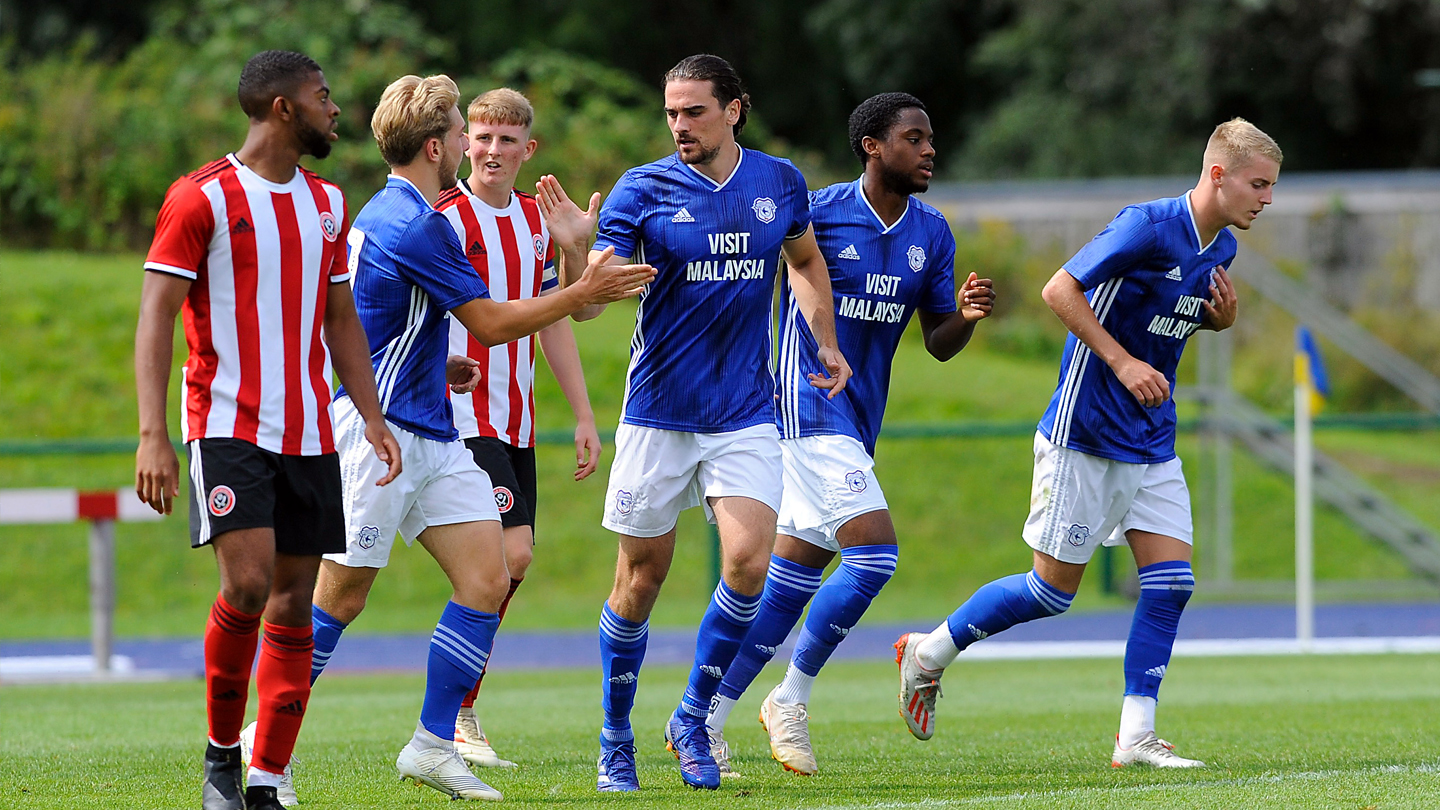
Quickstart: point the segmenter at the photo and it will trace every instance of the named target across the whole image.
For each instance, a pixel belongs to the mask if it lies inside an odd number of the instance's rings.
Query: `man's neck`
[[[401,177],[413,184],[420,192],[430,206],[434,207],[441,191],[440,182],[434,167],[427,161],[419,159],[406,166],[391,166],[391,174]]]
[[[1199,248],[1203,249],[1211,243],[1222,229],[1228,224],[1221,213],[1217,191],[1213,184],[1203,180],[1189,193],[1189,203],[1198,232],[1200,243]]]
[[[244,145],[235,153],[238,160],[258,176],[270,182],[282,185],[293,179],[297,169],[300,153],[290,137],[277,131],[265,123],[251,123]]]
[[[506,209],[510,204],[514,177],[509,183],[492,186],[474,180],[480,172],[472,170],[472,174],[466,182],[468,187],[473,195],[492,208],[499,209]]]
[[[732,138],[722,145],[715,157],[707,163],[694,164],[695,169],[718,184],[723,184],[731,175],[740,161],[740,147]]]
[[[868,201],[887,229],[901,218],[908,207],[909,195],[898,194],[884,185],[878,169],[871,169],[877,163],[868,163],[862,182],[863,191]]]

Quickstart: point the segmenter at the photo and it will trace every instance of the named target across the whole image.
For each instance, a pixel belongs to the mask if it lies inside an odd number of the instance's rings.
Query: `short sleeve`
[[[489,298],[488,290],[466,257],[453,229],[446,218],[438,212],[428,212],[417,217],[408,225],[397,246],[400,269],[406,280],[422,289],[440,309],[448,311],[477,298]]]
[[[329,269],[329,282],[334,283],[349,281],[352,275],[348,265],[346,249],[335,249],[333,253],[332,263]],[[344,245],[348,246],[350,225],[348,217],[348,207],[344,202],[342,196],[340,226],[336,241],[337,245]]]
[[[793,166],[788,166],[794,186],[791,196],[792,204],[789,227],[786,233],[786,240],[800,238],[809,228],[811,223],[810,202],[810,195],[803,176],[799,170]]]
[[[942,314],[954,312],[957,308],[956,294],[955,263],[956,246],[953,234],[949,231],[948,227],[943,227],[937,240],[932,243],[936,254],[933,259],[932,269],[927,278],[917,308],[923,311]]]
[[[613,248],[615,257],[630,258],[635,256],[640,239],[640,229],[642,210],[642,201],[639,185],[629,171],[621,176],[602,206],[599,216],[597,239],[591,250],[600,251],[608,247]]]
[[[157,218],[155,235],[144,264],[144,269],[175,275],[192,280],[197,278],[200,267],[205,263],[215,228],[214,215],[208,198],[194,181],[185,176],[173,183],[168,190]]]
[[[1137,207],[1127,207],[1119,213],[1111,223],[1064,264],[1064,269],[1080,283],[1084,289],[1089,290],[1113,278],[1124,275],[1151,255],[1155,244],[1155,228],[1149,217]]]

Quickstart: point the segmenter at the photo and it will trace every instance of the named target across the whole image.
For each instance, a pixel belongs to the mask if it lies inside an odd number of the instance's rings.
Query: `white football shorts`
[[[1038,432],[1034,441],[1034,464],[1030,512],[1022,532],[1027,545],[1066,563],[1087,564],[1098,547],[1125,545],[1125,532],[1134,529],[1172,537],[1193,545],[1190,498],[1179,457],[1156,464],[1136,464],[1119,462],[1056,446]]]
[[[818,435],[780,441],[783,465],[783,491],[776,533],[795,537],[830,551],[839,552],[840,548],[836,535],[841,526],[860,514],[889,509],[884,494],[873,472],[874,461],[862,444],[852,437],[843,435]]]
[[[707,520],[715,521],[706,499],[732,496],[749,497],[779,512],[782,477],[778,431],[774,424],[763,424],[725,433],[694,433],[657,429],[621,423],[616,430],[614,459],[610,473],[602,525],[609,530],[635,537],[658,537],[675,527],[680,511],[699,505],[704,507]]]
[[[346,551],[323,557],[349,567],[385,568],[397,531],[409,546],[427,527],[489,520],[500,521],[489,476],[474,463],[473,455],[461,441],[440,442],[420,437],[390,422],[390,427],[401,449],[403,468],[399,476],[384,487],[375,485],[388,471],[364,436],[364,421],[347,396],[335,402],[336,445],[340,463],[346,534]]]

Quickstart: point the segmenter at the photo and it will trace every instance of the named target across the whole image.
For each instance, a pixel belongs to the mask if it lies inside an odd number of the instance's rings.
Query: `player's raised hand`
[[[971,272],[959,291],[958,299],[960,312],[967,323],[974,323],[987,317],[991,314],[996,296],[992,279],[979,279],[976,273]]]
[[[140,500],[146,503],[159,514],[168,515],[172,513],[174,500],[178,497],[179,464],[174,448],[166,438],[142,438],[136,455],[136,491]]]
[[[376,482],[376,486],[383,486],[394,480],[402,472],[402,462],[399,444],[382,418],[366,421],[365,436],[374,449],[377,457],[383,462],[387,464],[388,470],[386,475]]]
[[[590,237],[596,228],[601,200],[601,196],[597,191],[591,195],[588,210],[583,211],[570,199],[557,179],[552,175],[544,175],[536,184],[536,199],[553,240],[562,247],[576,247],[582,250],[588,247]]]
[[[1114,370],[1118,379],[1144,407],[1157,407],[1170,399],[1170,387],[1167,378],[1147,363],[1132,356],[1120,362]]]
[[[1206,318],[1205,325],[1216,331],[1226,329],[1233,325],[1238,315],[1238,297],[1225,269],[1218,265],[1212,270],[1210,288],[1211,300],[1203,302]]]
[[[638,295],[655,276],[655,269],[648,265],[606,265],[614,252],[613,247],[606,247],[589,262],[580,278],[571,285],[583,295],[585,305],[606,304]]]
[[[574,473],[574,479],[579,482],[591,475],[598,467],[602,450],[602,446],[595,423],[591,420],[578,422],[575,432],[575,441],[577,468]]]
[[[828,399],[832,399],[845,389],[849,379],[853,373],[847,361],[838,349],[825,346],[821,346],[817,352],[817,357],[825,370],[825,374],[808,374],[809,383],[814,387],[828,390]]]
[[[478,386],[482,378],[478,360],[462,355],[451,355],[447,358],[446,367],[446,379],[452,392],[456,394],[467,394],[473,392]]]

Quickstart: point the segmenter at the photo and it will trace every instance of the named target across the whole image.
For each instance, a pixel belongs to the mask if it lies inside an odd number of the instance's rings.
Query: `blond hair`
[[[1207,144],[1204,155],[1206,168],[1217,163],[1229,170],[1239,169],[1248,165],[1257,155],[1265,157],[1279,164],[1283,162],[1283,155],[1275,140],[1243,118],[1236,117],[1216,127]]]
[[[372,117],[371,128],[382,155],[389,166],[405,166],[413,161],[429,138],[443,138],[451,126],[450,109],[457,107],[460,96],[457,84],[447,76],[442,74],[423,78],[413,75],[406,75],[391,83],[384,91]]]
[[[483,123],[522,126],[528,129],[533,125],[534,111],[530,102],[523,94],[510,88],[500,87],[486,92],[476,97],[470,104],[467,111],[467,121],[471,123]]]

